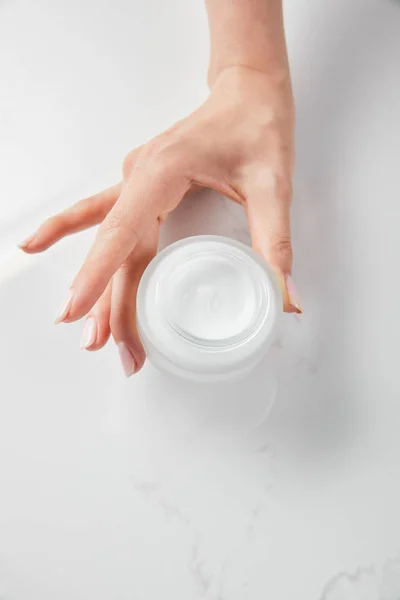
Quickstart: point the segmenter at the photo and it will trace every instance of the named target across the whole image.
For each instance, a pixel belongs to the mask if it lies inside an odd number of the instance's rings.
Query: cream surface
[[[275,339],[282,303],[282,297],[272,271],[250,247],[230,238],[208,235],[185,238],[169,246],[150,263],[141,280],[138,292],[137,307],[138,328],[149,359],[162,369],[170,370],[184,377],[211,381],[243,376],[257,364]]]
[[[171,277],[170,288],[173,295],[171,302],[174,323],[182,332],[194,337],[212,341],[229,339],[241,334],[248,328],[253,320],[257,310],[257,292],[254,281],[250,276],[245,264],[229,253],[221,254],[203,253],[194,256],[176,267]]]

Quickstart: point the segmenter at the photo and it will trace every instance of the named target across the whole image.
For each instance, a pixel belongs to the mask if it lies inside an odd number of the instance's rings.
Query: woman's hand
[[[144,270],[157,251],[159,227],[185,196],[198,186],[211,188],[243,206],[247,214],[254,248],[272,265],[280,281],[284,299],[284,309],[289,312],[302,312],[291,277],[292,257],[290,230],[290,209],[292,189],[294,109],[288,72],[268,74],[250,68],[233,66],[225,69],[218,75],[208,100],[195,112],[140,148],[131,151],[123,162],[123,182],[83,201],[44,222],[38,231],[20,246],[27,253],[41,252],[63,237],[97,224],[101,224],[91,250],[72,284],[69,295],[57,318],[57,322],[72,322],[87,315],[81,346],[89,350],[97,350],[105,344],[111,332],[118,346],[126,376],[140,369],[146,357],[137,332],[135,313],[137,287]]]

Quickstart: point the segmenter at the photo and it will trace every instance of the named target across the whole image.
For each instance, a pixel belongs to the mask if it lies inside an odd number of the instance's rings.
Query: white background
[[[208,32],[204,8],[201,1],[57,1],[0,0],[0,248],[1,252],[0,413],[0,600],[161,600],[266,600],[398,600],[400,596],[400,472],[399,285],[400,5],[394,0],[292,0],[284,4],[297,110],[297,164],[293,218],[295,276],[305,309],[303,318],[287,317],[276,352],[282,386],[269,422],[254,430],[264,384],[260,372],[236,392],[241,412],[235,415],[228,406],[224,432],[196,429],[199,403],[213,410],[206,392],[163,379],[148,366],[130,382],[123,381],[113,346],[96,355],[78,352],[79,326],[52,328],[51,319],[85,253],[91,236],[67,241],[44,258],[22,260],[12,246],[46,215],[117,180],[124,154],[195,108],[207,95]],[[204,192],[192,204],[183,206],[166,230],[165,242],[190,233],[226,233],[245,240],[249,237],[237,208]]]

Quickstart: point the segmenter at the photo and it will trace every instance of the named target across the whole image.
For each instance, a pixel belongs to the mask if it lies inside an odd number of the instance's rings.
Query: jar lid
[[[271,268],[249,247],[234,240],[218,236],[196,236],[178,241],[159,253],[146,269],[139,286],[137,298],[137,316],[139,331],[149,358],[166,369],[187,377],[225,378],[249,369],[260,360],[272,341],[278,317],[282,310],[282,300],[278,284]]]

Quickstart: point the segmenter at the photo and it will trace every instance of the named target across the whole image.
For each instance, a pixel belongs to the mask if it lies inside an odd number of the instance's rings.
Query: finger
[[[111,307],[112,281],[110,281],[105,291],[96,303],[86,318],[81,340],[81,348],[92,351],[101,349],[108,341],[110,334],[110,317]]]
[[[165,168],[158,165],[153,169],[147,165],[133,170],[132,177],[123,187],[121,195],[101,226],[91,249],[72,286],[62,314],[59,320],[67,322],[75,321],[85,315],[95,303],[116,271],[132,252],[142,236],[144,236],[161,214],[165,212],[164,208],[173,209],[184,196],[190,184],[178,171],[170,171],[167,166]]]
[[[139,283],[145,269],[157,252],[159,225],[156,221],[144,239],[136,246],[135,250],[124,262],[113,277],[113,285],[111,309],[111,332],[119,350],[122,366],[127,377],[138,371],[143,366],[145,359],[145,353],[138,333],[136,319],[136,296]]]
[[[298,296],[291,276],[293,256],[291,241],[290,215],[291,193],[291,187],[289,178],[276,179],[271,177],[269,183],[262,185],[256,181],[248,191],[247,211],[250,230],[254,249],[264,257],[274,270],[279,280],[283,295],[284,311],[302,313]]]
[[[115,203],[121,191],[121,182],[93,196],[83,199],[64,211],[46,220],[39,228],[36,232],[18,246],[26,253],[31,253],[42,252],[61,239],[66,236],[83,230],[102,222]]]

